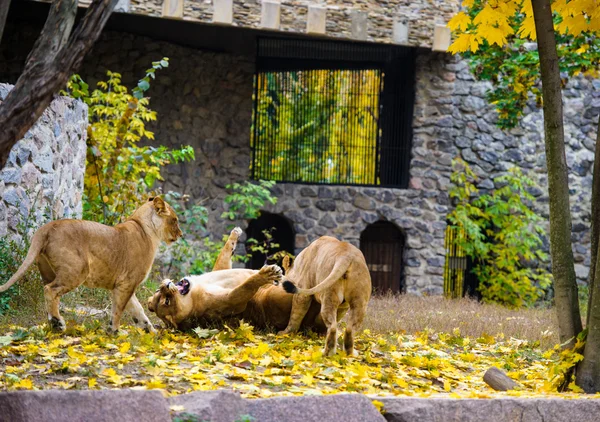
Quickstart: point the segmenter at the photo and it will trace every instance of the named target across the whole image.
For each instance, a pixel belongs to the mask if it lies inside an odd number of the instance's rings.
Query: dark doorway
[[[256,240],[255,244],[263,249],[262,251],[258,250],[250,251],[250,245],[247,241],[246,250],[251,254],[251,258],[248,263],[248,267],[254,269],[260,269],[265,263],[274,264],[281,264],[281,258],[272,258],[278,251],[285,251],[294,255],[295,238],[295,234],[291,224],[282,216],[265,212],[262,212],[259,218],[251,221],[247,230],[247,238]],[[267,239],[268,235],[271,236],[270,240]],[[275,244],[279,246],[272,246]]]
[[[481,294],[479,291],[479,281],[477,277],[473,272],[474,264],[473,259],[467,255],[461,245],[465,235],[464,230],[458,227],[453,227],[449,221],[446,229],[445,244],[446,256],[444,270],[444,292],[445,296],[450,298],[471,297],[481,301]]]
[[[371,274],[373,289],[375,293],[384,293],[390,291],[395,293],[403,291],[402,272],[402,263],[405,240],[403,233],[394,224],[384,221],[379,221],[366,227],[361,234],[360,241],[360,248],[364,255]]]

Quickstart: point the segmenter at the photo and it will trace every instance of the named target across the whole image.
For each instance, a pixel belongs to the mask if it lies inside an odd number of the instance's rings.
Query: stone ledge
[[[525,422],[587,422],[598,421],[598,414],[600,410],[600,400],[596,399],[569,400],[563,399],[502,398],[494,399],[397,398],[379,398],[378,400],[384,403],[385,419],[390,422],[414,422],[418,421],[439,422],[473,422],[477,421],[494,422],[520,421]]]
[[[156,422],[170,422],[169,408],[166,400],[159,391],[115,390],[93,391],[83,391],[47,390],[45,391],[23,391],[0,393],[0,420],[14,422],[80,422],[84,421],[105,422],[128,422],[133,421]]]
[[[579,400],[516,398],[468,399],[392,397],[380,398],[354,394],[283,397],[264,399],[242,399],[238,393],[227,390],[195,392],[165,399],[159,391],[126,390],[76,391],[55,390],[0,393],[0,420],[15,422],[76,422],[83,421],[116,422],[127,421],[166,422],[174,420],[217,422],[234,422],[249,417],[261,422],[357,422],[367,421],[414,422],[418,421],[439,422],[472,422],[476,421],[495,422],[515,421],[536,422],[590,422],[598,420],[600,409],[600,399],[583,399]],[[383,403],[385,412],[382,417],[370,400],[377,400]]]

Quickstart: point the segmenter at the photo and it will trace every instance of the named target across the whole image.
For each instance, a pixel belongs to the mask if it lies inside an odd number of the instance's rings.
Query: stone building
[[[279,203],[266,208],[260,221],[238,223],[253,234],[268,226],[277,226],[278,242],[295,254],[317,237],[328,233],[363,248],[377,287],[420,294],[442,294],[445,253],[444,239],[450,203],[448,196],[452,158],[461,155],[481,178],[480,189],[494,188],[493,178],[514,164],[539,174],[540,186],[545,187],[545,164],[541,113],[533,104],[519,127],[504,133],[494,126],[496,115],[485,99],[487,84],[475,82],[465,62],[445,52],[450,36],[445,24],[459,8],[459,1],[356,0],[352,2],[288,0],[206,0],[123,0],[79,73],[92,84],[110,70],[121,72],[124,82],[132,87],[151,61],[169,56],[171,66],[158,76],[150,91],[152,108],[158,112],[158,121],[153,126],[157,143],[170,146],[193,145],[197,156],[194,162],[168,167],[165,187],[204,201],[211,211],[209,226],[212,233],[220,236],[228,223],[220,219],[227,184],[251,179],[257,144],[251,145],[255,100],[255,76],[268,72],[308,69],[375,69],[383,80],[378,104],[381,115],[377,122],[379,156],[375,155],[376,180],[365,184],[320,183],[289,180],[278,182],[274,191]],[[574,80],[566,90],[567,136],[574,225],[573,236],[578,278],[584,281],[589,263],[589,197],[595,136],[595,121],[600,105],[594,92],[597,82]],[[0,80],[14,83],[47,12],[46,3],[22,0],[13,3],[0,51]],[[535,193],[540,213],[547,215],[547,193],[545,188]]]

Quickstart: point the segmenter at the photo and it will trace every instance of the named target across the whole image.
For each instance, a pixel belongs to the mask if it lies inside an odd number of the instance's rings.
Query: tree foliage
[[[474,271],[480,283],[478,288],[486,302],[494,302],[513,307],[530,306],[542,297],[544,290],[551,285],[551,276],[543,266],[536,267],[535,262],[547,263],[548,257],[541,249],[545,232],[541,224],[543,220],[532,208],[533,196],[528,193],[527,189],[536,186],[534,180],[523,174],[519,168],[513,167],[506,174],[495,179],[496,186],[502,185],[488,194],[481,194],[475,185],[476,177],[467,164],[460,159],[454,161],[451,179],[454,184],[450,191],[450,196],[455,202],[455,209],[447,216],[452,225],[463,230],[465,235],[459,238],[460,245],[475,263]]]
[[[494,85],[488,96],[490,103],[494,104],[498,112],[498,126],[505,128],[514,127],[522,116],[527,105],[531,103],[532,95],[536,105],[541,107],[542,97],[540,87],[539,56],[535,42],[535,33],[530,0],[521,2],[501,1],[468,0],[463,3],[465,10],[457,14],[449,23],[450,28],[455,32],[456,38],[450,48],[450,52],[462,54],[468,59],[472,72],[478,79],[491,81]],[[596,36],[595,31],[600,21],[595,13],[595,2],[587,1],[568,1],[561,0],[552,3],[554,13],[558,54],[560,58],[559,66],[563,79],[563,85],[568,82],[568,77],[573,77],[581,74],[592,77],[597,77],[600,63],[600,42]]]
[[[155,78],[155,71],[168,66],[168,58],[153,63],[131,95],[122,83],[120,73],[107,71],[107,80],[98,82],[98,88],[90,92],[88,85],[76,74],[70,80],[67,87],[68,92],[72,97],[82,99],[89,107],[88,145],[85,179],[84,218],[111,225],[115,224],[135,210],[152,190],[157,180],[162,180],[161,171],[165,165],[194,159],[194,149],[188,146],[177,149],[170,149],[164,146],[142,146],[138,144],[144,139],[154,141],[154,133],[146,128],[147,123],[156,120],[157,114],[149,108],[149,99],[142,95],[150,87],[149,80]]]

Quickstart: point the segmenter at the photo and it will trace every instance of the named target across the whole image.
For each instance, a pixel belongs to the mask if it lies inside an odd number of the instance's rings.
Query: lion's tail
[[[304,289],[298,288],[295,284],[290,281],[284,281],[283,286],[284,289],[287,293],[309,295],[313,295],[329,288],[337,282],[344,274],[348,269],[352,262],[352,257],[346,256],[337,261],[328,277],[316,286],[310,289]]]
[[[33,237],[26,257],[24,261],[13,276],[4,285],[0,286],[0,292],[3,292],[7,290],[21,278],[35,261],[39,255],[43,248],[46,240],[46,231],[43,227],[37,231]]]

